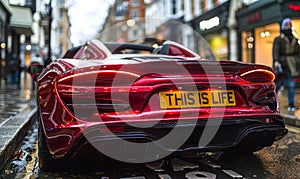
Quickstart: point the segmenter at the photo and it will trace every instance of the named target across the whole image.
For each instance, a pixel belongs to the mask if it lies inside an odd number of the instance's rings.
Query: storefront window
[[[214,54],[218,60],[228,60],[228,37],[227,32],[225,29],[224,31],[207,35],[206,38]]]
[[[300,19],[293,19],[292,17],[292,22],[293,28],[292,26],[294,36],[299,39],[300,39],[300,23]],[[300,44],[300,40],[298,42],[299,46]]]
[[[253,59],[254,55],[253,51],[254,45],[254,37],[252,32],[248,32],[244,31],[242,33],[242,61],[248,63],[254,63],[254,57]]]
[[[280,28],[278,23],[273,23],[275,24],[270,24],[265,26],[259,27],[254,30],[255,32],[255,63],[267,65],[272,67],[273,62],[272,55],[273,42],[276,37],[280,34]]]
[[[238,30],[241,34],[240,39],[241,46],[241,50],[239,58],[244,62],[268,65],[269,66],[273,66],[273,58],[272,54],[273,44],[275,38],[280,35],[280,24],[283,19],[288,17],[292,19],[293,29],[293,33],[299,40],[300,36],[300,32],[299,1],[289,1],[285,0],[279,1],[270,1],[248,0],[242,0],[244,9],[237,12]],[[300,40],[298,43],[300,44]]]

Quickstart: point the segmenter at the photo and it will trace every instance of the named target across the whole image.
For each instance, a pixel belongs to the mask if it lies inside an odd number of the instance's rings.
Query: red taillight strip
[[[58,81],[58,82],[62,82],[69,79],[80,76],[88,75],[92,74],[107,73],[111,73],[124,74],[133,76],[137,78],[141,77],[140,76],[140,75],[130,72],[121,71],[107,70],[99,70],[97,71],[85,72],[71,75],[63,78],[59,80]]]
[[[262,69],[254,69],[256,70],[251,70],[243,73],[240,75],[241,77],[247,75],[251,73],[259,72],[263,72],[268,74],[272,77],[271,81],[273,82],[275,79],[275,74],[272,72],[268,70]]]
[[[65,104],[62,100],[60,96],[57,88],[57,84],[54,85],[54,90],[56,94],[55,94],[57,98],[57,99],[62,106],[66,112],[68,112],[69,115],[74,119],[79,119],[74,115],[73,114]]]

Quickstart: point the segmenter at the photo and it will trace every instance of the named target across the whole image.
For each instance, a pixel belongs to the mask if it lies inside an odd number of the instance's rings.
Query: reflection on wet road
[[[9,166],[1,173],[1,178],[51,178],[59,179],[68,178],[99,178],[103,179],[114,178],[131,178],[135,179],[152,178],[158,178],[165,179],[176,178],[180,179],[185,178],[240,178],[250,179],[254,178],[261,179],[277,178],[294,179],[299,178],[300,174],[300,131],[298,128],[288,127],[290,133],[282,139],[271,146],[251,155],[242,157],[230,155],[230,156],[219,153],[202,153],[190,155],[188,154],[176,156],[172,156],[166,159],[155,162],[146,164],[130,164],[113,161],[107,161],[105,166],[100,169],[91,172],[85,171],[77,173],[70,172],[50,173],[40,171],[38,167],[37,146],[37,128],[29,133],[19,151],[16,151],[14,158]]]

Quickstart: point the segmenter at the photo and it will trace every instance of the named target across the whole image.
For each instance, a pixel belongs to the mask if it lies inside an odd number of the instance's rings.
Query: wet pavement
[[[285,118],[285,121],[287,124],[295,126],[300,127],[300,88],[296,88],[295,97],[294,102],[295,100],[295,106],[299,108],[298,109],[294,111],[288,111],[288,103],[287,90],[285,89],[279,91],[278,93],[278,97],[280,108],[281,115]]]
[[[168,179],[197,178],[215,178],[230,179],[234,178],[253,179],[299,179],[300,173],[300,128],[287,126],[289,133],[282,139],[276,142],[272,145],[250,155],[241,156],[237,155],[225,155],[220,152],[214,152],[186,154],[171,156],[151,163],[139,164],[125,163],[113,160],[104,161],[105,165],[97,167],[93,170],[60,171],[52,172],[44,172],[39,169],[38,150],[38,132],[36,127],[33,127],[26,136],[21,147],[14,153],[12,161],[9,166],[4,169],[0,175],[1,179],[47,178],[52,179],[80,179],[85,178],[90,179],[94,178],[109,179],[155,179]]]
[[[20,144],[27,132],[29,128],[34,123],[33,117],[35,114],[36,108],[35,99],[35,95],[30,88],[30,76],[26,75],[23,72],[21,81],[20,86],[1,83],[0,90],[0,170],[2,170],[6,162],[11,158],[12,154],[15,150]]]

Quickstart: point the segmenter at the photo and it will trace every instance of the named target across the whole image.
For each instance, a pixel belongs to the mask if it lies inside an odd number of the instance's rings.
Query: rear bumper
[[[112,144],[120,139],[136,143],[149,143],[151,142],[163,151],[167,151],[171,153],[175,152],[196,151],[202,152],[209,151],[219,151],[230,150],[238,147],[251,148],[255,151],[256,149],[260,149],[267,146],[271,146],[275,141],[280,139],[286,135],[288,131],[285,128],[282,118],[274,118],[272,123],[262,123],[260,119],[249,119],[231,120],[224,120],[220,122],[220,125],[208,125],[207,121],[201,121],[193,126],[187,123],[180,126],[178,135],[180,135],[180,130],[184,131],[187,130],[192,130],[188,138],[184,141],[183,141],[181,146],[177,148],[172,147],[172,140],[180,140],[180,139],[174,138],[171,140],[167,140],[163,143],[154,143],[163,138],[170,133],[176,124],[176,122],[167,122],[158,124],[150,128],[141,129],[130,126],[126,126],[124,131],[111,134],[99,133],[99,128],[95,128],[86,130],[84,135],[81,136],[67,153],[65,157],[72,158],[76,158],[82,156],[87,157],[87,155],[95,155],[95,153],[87,152],[93,150],[101,155],[100,150],[97,150],[97,146],[103,146]],[[117,146],[123,149],[126,150],[126,146]],[[209,132],[214,130],[216,131],[213,135]]]

